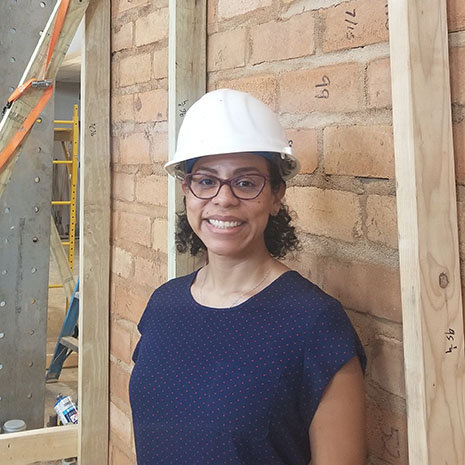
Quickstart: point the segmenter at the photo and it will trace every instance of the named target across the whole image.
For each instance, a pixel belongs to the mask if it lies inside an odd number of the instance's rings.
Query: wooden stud
[[[80,269],[79,352],[78,394],[79,398],[79,433],[78,456],[80,465],[106,464],[108,460],[109,408],[109,291],[110,249],[110,60],[110,0],[97,0],[90,4],[85,16],[85,35],[82,60],[81,105],[81,197],[80,212],[81,224]]]
[[[173,159],[175,151],[177,135],[184,115],[188,108],[206,92],[206,0],[191,2],[175,0],[169,0],[169,7],[169,118],[169,158]],[[195,263],[189,254],[179,254],[176,249],[175,242],[176,212],[184,210],[183,194],[178,183],[169,175],[168,183],[168,274],[170,278],[187,274],[194,269]]]
[[[400,0],[389,3],[389,14],[395,151],[400,264],[403,316],[405,372],[407,398],[409,465],[463,465],[465,461],[465,375],[464,342],[453,149],[449,74],[446,2],[439,0]]]
[[[68,457],[73,457],[77,455],[77,449],[78,425],[63,426],[6,434],[2,434],[2,441],[0,441],[0,463],[11,465],[24,465],[36,462],[52,461]]]

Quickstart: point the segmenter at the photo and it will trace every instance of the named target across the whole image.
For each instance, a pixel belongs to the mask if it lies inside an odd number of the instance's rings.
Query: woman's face
[[[264,232],[270,214],[276,214],[279,210],[284,192],[284,187],[278,192],[273,192],[267,180],[263,191],[253,200],[242,200],[235,197],[228,185],[223,185],[217,196],[209,200],[199,199],[192,194],[187,185],[183,182],[183,191],[186,197],[187,218],[193,230],[206,246],[208,253],[239,258],[267,252],[264,240]],[[269,175],[268,161],[259,155],[247,154],[228,154],[203,157],[196,162],[191,173],[212,175],[222,179],[228,179],[239,175],[254,174]]]

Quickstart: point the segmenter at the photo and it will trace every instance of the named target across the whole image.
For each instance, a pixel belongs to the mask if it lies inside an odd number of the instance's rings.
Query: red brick
[[[143,285],[146,285],[154,289],[162,283],[166,281],[167,277],[166,272],[166,263],[159,260],[147,260],[141,257],[136,257],[135,272],[135,278],[137,282]]]
[[[368,237],[371,241],[381,243],[393,248],[398,248],[397,216],[396,203],[396,198],[391,196],[371,195],[367,198],[367,214],[366,225],[368,233]]]
[[[276,107],[277,83],[275,75],[256,75],[230,80],[222,80],[217,83],[216,88],[228,88],[250,93],[262,101],[273,109],[277,108]]]
[[[271,6],[273,0],[237,0],[233,1],[229,0],[218,0],[218,15],[220,19],[225,19],[240,15],[256,10],[260,8]]]
[[[150,91],[141,93],[134,95],[135,118],[137,122],[142,122],[167,121],[168,92],[162,88]]]
[[[115,434],[124,444],[129,446],[132,440],[132,426],[130,418],[122,411],[112,402],[110,402],[110,428]]]
[[[385,390],[401,397],[405,398],[405,382],[404,377],[403,348],[402,343],[395,339],[386,337],[382,335],[378,335],[375,339],[371,352],[371,378]]]
[[[120,147],[121,163],[126,164],[151,164],[150,155],[149,138],[143,133],[133,133],[120,140]]]
[[[236,28],[234,29],[229,29],[224,32],[220,32],[209,36],[207,51],[208,51],[207,66],[208,71],[215,71],[225,69],[243,67],[245,64],[246,42],[246,28]]]
[[[135,184],[133,175],[122,173],[112,171],[112,197],[119,200],[128,201],[133,201],[134,199]]]
[[[447,0],[448,31],[457,31],[465,29],[465,2],[462,0]]]
[[[455,172],[456,178],[459,183],[465,183],[465,122],[461,122],[453,125],[453,138],[454,146],[455,168]]]
[[[118,13],[121,13],[127,10],[132,8],[144,6],[150,3],[152,1],[150,0],[119,0],[117,9]]]
[[[148,294],[142,295],[133,291],[122,285],[116,285],[114,292],[114,307],[113,312],[124,319],[132,322],[138,324],[143,312],[145,309],[149,296]]]
[[[463,76],[465,68],[465,46],[460,48],[454,48],[450,49],[450,69],[451,95],[452,103],[465,104],[465,80]]]
[[[394,178],[394,154],[392,126],[355,126],[343,127],[335,126],[324,128],[324,169],[327,174],[348,175],[367,177]]]
[[[124,369],[121,365],[117,365],[115,362],[110,362],[110,392],[112,397],[114,396],[118,398],[129,407],[129,381],[130,373]]]
[[[119,237],[142,245],[150,247],[151,243],[151,219],[145,215],[123,212],[119,212],[120,219],[119,224]]]
[[[153,163],[166,163],[168,160],[168,132],[154,132],[152,131],[150,135],[151,141],[151,146],[150,151],[151,159]]]
[[[386,402],[381,400],[384,396],[379,395],[375,398],[367,398],[367,431],[369,455],[381,459],[383,464],[387,463],[390,465],[409,465],[408,455],[407,414],[397,412]],[[370,463],[380,463],[377,461],[370,461]]]
[[[368,106],[374,108],[387,108],[392,106],[391,82],[390,65],[390,58],[384,58],[370,62],[367,69],[367,98]]]
[[[152,245],[155,250],[158,250],[163,252],[168,253],[167,247],[168,241],[168,233],[167,229],[168,227],[166,219],[156,218],[153,223],[152,228]]]
[[[139,46],[157,42],[168,37],[168,27],[169,23],[168,18],[168,8],[163,8],[153,12],[144,17],[139,17],[135,24],[135,45]]]
[[[112,35],[112,50],[113,52],[129,48],[132,46],[133,27],[133,23],[127,23],[122,25],[115,27]]]
[[[314,21],[313,12],[296,15],[287,21],[282,21],[278,22],[274,21],[259,25],[251,29],[251,44],[252,50],[250,61],[253,64],[261,63],[306,56],[315,53],[314,35]]]
[[[168,178],[167,176],[160,176],[152,175],[150,176],[137,178],[136,185],[136,199],[141,203],[164,206],[166,206],[168,201],[168,192],[167,188]]]
[[[327,292],[339,300],[345,307],[396,322],[402,322],[402,314],[399,269],[382,265],[351,261],[350,262],[342,261],[330,256],[311,256],[306,254],[302,257],[301,261],[308,271],[303,270],[303,273],[308,275],[310,279],[320,286]]]
[[[134,260],[132,255],[128,252],[118,247],[114,247],[112,251],[112,259],[111,268],[113,273],[124,278],[128,278],[133,275],[134,267]]]
[[[361,211],[358,196],[352,193],[334,190],[325,190],[313,187],[289,187],[286,193],[286,199],[291,209],[295,210],[298,216],[296,224],[306,232],[313,234],[336,238],[353,243],[361,233]]]
[[[130,120],[134,119],[133,95],[113,95],[111,101],[111,121],[116,122]]]
[[[207,34],[209,35],[218,30],[218,26],[217,7],[218,7],[217,0],[212,0],[214,1],[208,1],[207,4]]]
[[[152,70],[153,74],[153,78],[157,79],[166,78],[168,75],[168,48],[166,47],[160,50],[155,50],[153,53],[153,65]]]
[[[318,166],[318,133],[316,129],[301,128],[296,129],[290,129],[286,131],[289,139],[293,142],[292,147],[301,164],[301,174],[310,174],[314,172]]]
[[[110,326],[110,352],[118,359],[128,364],[130,363],[131,359],[131,334],[129,329],[118,322],[119,321],[112,320]],[[121,319],[120,321],[124,323]]]
[[[282,112],[303,113],[318,111],[348,112],[358,110],[362,105],[362,99],[361,66],[356,63],[347,63],[338,65],[305,70],[289,71],[280,78],[280,92],[279,107]]]
[[[387,1],[383,0],[353,0],[348,2],[346,1],[322,11],[321,13],[325,25],[323,39],[323,49],[325,52],[343,49],[354,48],[371,44],[387,41],[389,37],[387,21]]]
[[[119,66],[119,77],[117,75],[119,86],[123,87],[146,82],[150,80],[151,76],[151,53],[143,53],[138,55],[130,55],[121,59]]]

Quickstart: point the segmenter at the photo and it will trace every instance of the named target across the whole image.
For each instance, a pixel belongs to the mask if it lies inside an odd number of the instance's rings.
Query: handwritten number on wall
[[[329,98],[329,92],[330,80],[328,76],[324,75],[323,74],[322,81],[322,82],[315,85],[316,90],[318,91],[314,98],[322,98],[326,99]]]

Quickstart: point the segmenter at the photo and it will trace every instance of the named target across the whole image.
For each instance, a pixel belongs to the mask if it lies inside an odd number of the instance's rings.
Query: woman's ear
[[[286,185],[283,181],[283,184],[282,182],[278,191],[274,193],[274,197],[271,214],[274,216],[277,215],[280,209],[282,204],[281,202],[285,194],[286,190]]]
[[[184,194],[185,195],[186,195],[189,189],[185,181],[183,181],[181,185],[182,190]]]

